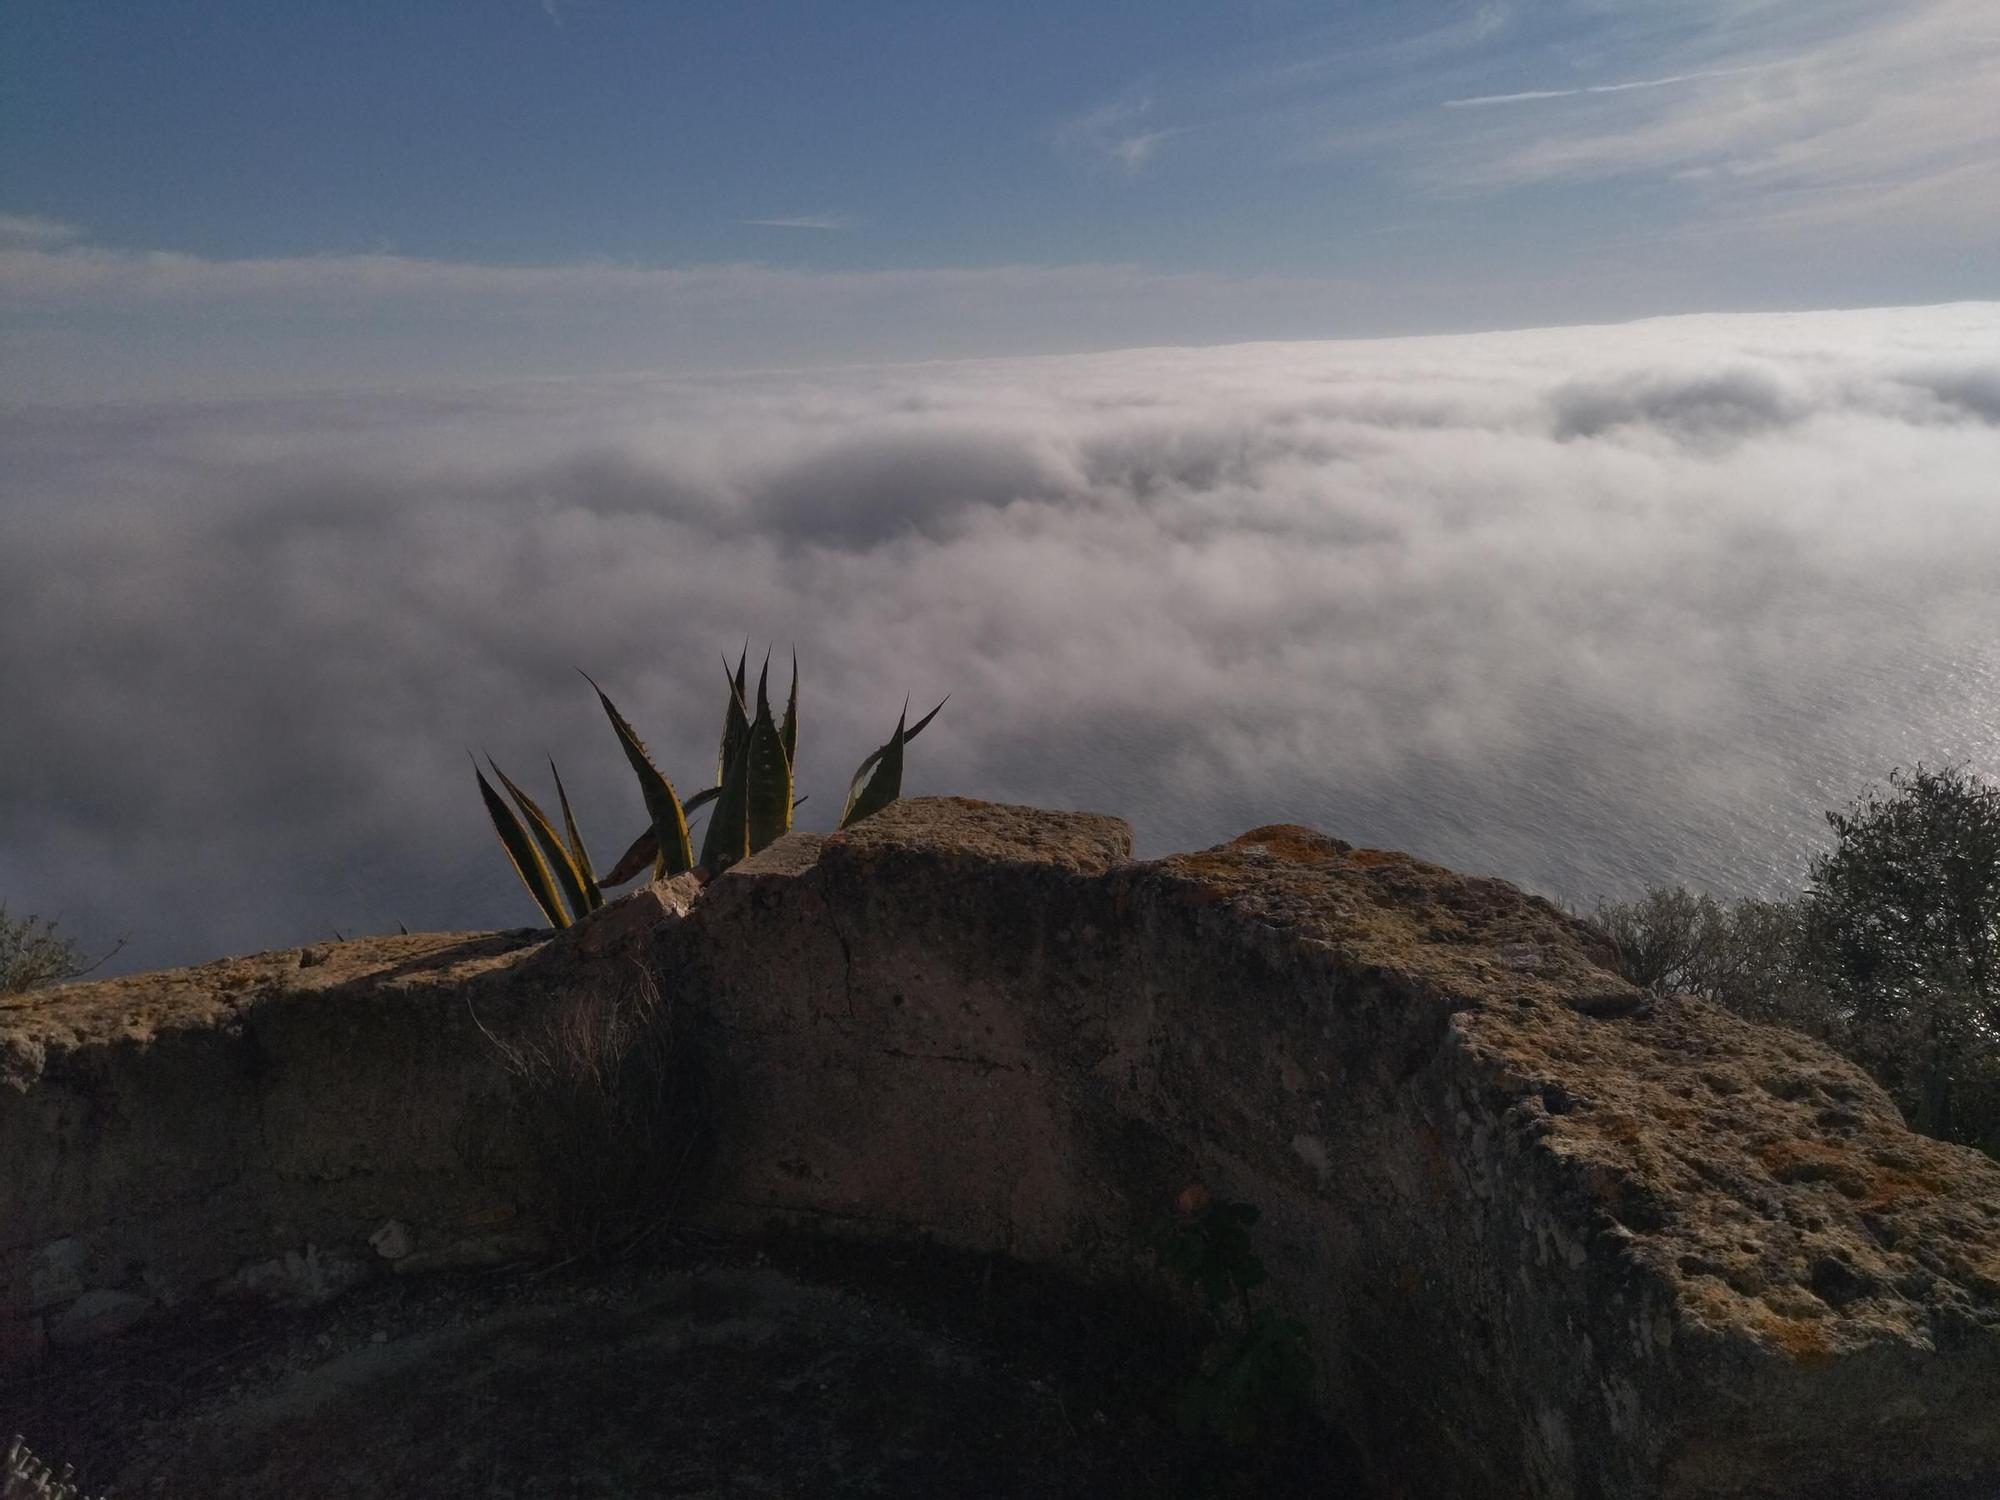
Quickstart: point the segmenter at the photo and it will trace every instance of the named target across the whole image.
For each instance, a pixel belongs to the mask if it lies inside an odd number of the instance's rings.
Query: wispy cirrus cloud
[[[1599,95],[1610,95],[1663,88],[1754,70],[1750,69],[1717,69],[1658,78],[1582,86],[1573,88],[1532,90],[1444,100],[1442,107],[1449,109],[1477,108]]]
[[[1161,143],[1184,132],[1185,127],[1168,129],[1161,129],[1125,135],[1107,144],[1106,153],[1111,160],[1128,172],[1136,172],[1149,163]]]
[[[748,226],[820,231],[845,231],[859,226],[861,220],[850,214],[827,212],[745,219],[741,222]]]
[[[1147,137],[1159,117],[1197,121],[1224,153],[1271,171],[1364,173],[1427,205],[1525,194],[1541,187],[1620,182],[1646,192],[1652,230],[1784,232],[1836,221],[1872,237],[1961,236],[1969,230],[2000,246],[2000,10],[1988,0],[1682,0],[1669,7],[1557,0],[1542,8],[1466,4],[1402,31],[1350,21],[1286,42],[1297,55],[1220,58],[1211,71],[1160,77],[1069,122],[1063,139],[1100,162],[1143,166],[1157,153]],[[1887,200],[1895,205],[1894,220],[1874,210]]]
[[[74,224],[35,214],[0,213],[0,247],[15,246],[44,247],[59,246],[82,238],[83,230]]]
[[[1159,271],[1130,263],[1025,264],[826,270],[741,262],[671,265],[587,261],[496,265],[382,253],[229,258],[48,241],[0,243],[0,400],[80,394],[104,396],[164,388],[230,390],[411,378],[483,378],[614,369],[697,369],[1032,352],[1289,335],[1374,318],[1373,331],[1390,331],[1395,301],[1351,278]],[[1399,306],[1409,316],[1445,317],[1417,290]]]
[[[1105,102],[1058,125],[1054,136],[1059,146],[1093,164],[1115,168],[1131,176],[1152,162],[1161,144],[1194,128],[1186,125],[1165,126],[1152,123],[1154,103],[1149,93],[1136,92]]]
[[[1516,7],[1504,0],[1487,0],[1476,5],[1462,7],[1456,15],[1411,31],[1363,41],[1353,38],[1351,24],[1331,26],[1288,41],[1285,56],[1237,66],[1217,81],[1217,92],[1240,99],[1286,94],[1323,80],[1369,75],[1390,76],[1411,69],[1441,65],[1497,44],[1517,22]]]
[[[1504,124],[1484,116],[1476,132],[1449,131],[1428,137],[1412,163],[1420,181],[1455,191],[1495,192],[1551,184],[1628,179],[1689,185],[1688,214],[1695,218],[1774,228],[1866,218],[1878,214],[1880,194],[1894,194],[1908,227],[1984,225],[2000,234],[2000,18],[1986,0],[1888,0],[1865,6],[1834,4],[1785,11],[1762,5],[1713,7],[1706,23],[1664,40],[1650,31],[1613,29],[1603,38],[1606,57],[1668,66],[1658,77],[1454,97],[1455,109],[1564,100],[1564,111],[1507,110]]]

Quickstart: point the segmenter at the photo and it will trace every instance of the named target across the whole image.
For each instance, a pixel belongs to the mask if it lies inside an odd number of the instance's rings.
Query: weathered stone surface
[[[573,925],[564,940],[579,957],[590,959],[642,954],[662,921],[686,915],[703,888],[703,883],[692,871],[647,885],[608,902]]]
[[[49,1330],[49,1341],[61,1345],[76,1345],[90,1343],[125,1332],[147,1316],[155,1306],[151,1299],[134,1293],[103,1289],[85,1292],[65,1310]]]
[[[47,1310],[60,1330],[62,1309],[87,1293],[112,1290],[172,1301],[206,1286],[263,1287],[290,1298],[327,1279],[312,1269],[366,1254],[366,1236],[392,1214],[410,1224],[421,1241],[445,1243],[519,1214],[520,1176],[494,1122],[504,1120],[507,1082],[479,1025],[501,1026],[534,995],[513,970],[532,933],[384,937],[0,998],[0,1318]]]
[[[87,1252],[79,1240],[67,1236],[40,1247],[30,1263],[27,1308],[35,1311],[66,1304],[84,1293]]]
[[[725,875],[664,939],[660,964],[714,1019],[709,1061],[720,1110],[711,1216],[739,1229],[777,1218],[846,1234],[920,1233],[1114,1278],[1135,1273],[1142,1231],[1188,1177],[1258,1203],[1276,1295],[1312,1325],[1329,1403],[1373,1460],[1385,1494],[1541,1496],[1927,1494],[1942,1480],[2000,1473],[2000,1170],[1981,1156],[1909,1135],[1879,1089],[1815,1043],[1680,999],[1653,1004],[1609,972],[1586,931],[1516,889],[1289,827],[1263,828],[1219,849],[1133,866],[1117,824],[915,798],[833,839],[790,839]]]
[[[283,1255],[242,1266],[230,1281],[229,1290],[276,1304],[299,1307],[319,1306],[363,1281],[368,1273],[367,1263],[358,1256],[336,1250],[323,1254],[317,1244],[309,1243],[301,1250],[287,1250]]]
[[[0,1375],[12,1369],[29,1368],[39,1363],[46,1351],[48,1343],[45,1318],[37,1317],[21,1318],[0,1316]]]
[[[85,1287],[125,1286],[137,1256],[148,1296],[316,1243],[379,1262],[366,1237],[392,1215],[411,1228],[400,1270],[509,1233],[466,1132],[505,1088],[467,1006],[496,1031],[598,968],[646,958],[675,1003],[699,1014],[715,1130],[703,1217],[737,1230],[780,1221],[850,1237],[926,1236],[1113,1280],[1150,1274],[1143,1233],[1189,1179],[1258,1204],[1273,1297],[1310,1325],[1327,1409],[1353,1436],[1386,1495],[1552,1497],[1930,1495],[2000,1476],[2000,1166],[1906,1132],[1883,1093],[1816,1043],[1681,999],[1653,1002],[1612,975],[1585,930],[1517,890],[1288,825],[1257,830],[1217,849],[1139,864],[1117,819],[911,798],[839,836],[792,835],[685,899],[656,886],[561,939],[403,938],[278,955],[0,1003],[0,1140],[33,1145],[0,1153],[0,1316],[19,1323],[58,1263]]]

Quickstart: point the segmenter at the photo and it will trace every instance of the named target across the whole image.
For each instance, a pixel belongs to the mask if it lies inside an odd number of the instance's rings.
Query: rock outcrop
[[[797,835],[717,882],[662,955],[714,1020],[719,1165],[710,1212],[747,1227],[775,1212],[851,1233],[906,1227],[1099,1275],[1129,1274],[1135,1238],[1189,1176],[1263,1207],[1262,1246],[1280,1301],[1310,1322],[1330,1404],[1373,1460],[1385,1494],[1541,1496],[1931,1494],[1941,1479],[2000,1473],[2000,1167],[1973,1153],[1911,1135],[1879,1088],[1816,1043],[1685,999],[1652,1002],[1606,970],[1585,931],[1517,890],[1293,827],[1262,828],[1214,851],[1131,865],[1114,820],[919,800],[825,842]]]
[[[914,1235],[1060,1267],[1087,1281],[1145,1278],[1145,1230],[1189,1179],[1257,1204],[1273,1299],[1309,1324],[1327,1412],[1353,1436],[1386,1496],[1928,1496],[2000,1481],[2000,1165],[1908,1132],[1881,1090],[1818,1044],[1684,998],[1653,1001],[1612,975],[1585,929],[1512,887],[1282,826],[1200,853],[1135,864],[1117,819],[913,798],[838,836],[791,835],[702,891],[656,889],[607,909],[600,927],[528,947],[522,937],[387,939],[335,948],[305,971],[295,955],[63,990],[0,1010],[0,1319],[60,1321],[86,1292],[192,1288],[291,1250],[273,1226],[317,1225],[319,1256],[359,1255],[387,1221],[439,1243],[530,1203],[516,1144],[492,1126],[501,1079],[467,1001],[491,1029],[555,1004],[604,965],[642,963],[699,1023],[713,1146],[696,1214],[733,1230],[783,1223],[863,1239]]]

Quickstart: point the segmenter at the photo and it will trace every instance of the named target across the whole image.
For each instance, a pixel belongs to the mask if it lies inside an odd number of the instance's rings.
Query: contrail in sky
[[[1471,108],[1593,95],[1602,95],[1654,89],[1690,82],[1756,71],[1768,65],[1749,67],[1708,70],[1651,79],[1557,90],[1541,90],[1454,99],[1443,102],[1443,108]]]

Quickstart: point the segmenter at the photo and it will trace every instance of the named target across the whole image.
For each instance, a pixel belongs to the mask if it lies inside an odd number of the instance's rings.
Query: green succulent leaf
[[[747,741],[745,789],[749,851],[761,850],[790,829],[793,803],[793,780],[791,762],[785,750],[780,729],[773,716],[768,696],[768,656],[758,685],[757,710]]]
[[[488,764],[513,801],[556,882],[573,920],[593,908],[582,877],[552,822],[531,796],[502,771],[489,755]]]
[[[650,824],[630,844],[611,872],[601,879],[601,886],[610,887],[624,884],[655,863],[658,850],[657,836]],[[684,814],[690,816],[716,800],[721,788],[716,785],[686,799],[682,804]]]
[[[796,649],[792,655],[791,687],[784,716],[780,728],[780,736],[784,749],[787,765],[791,767],[795,777],[797,764],[798,700],[798,667]]]
[[[475,774],[486,809],[512,865],[551,926],[561,929],[569,924],[553,879],[534,842],[514,812],[493,788],[474,761]]]
[[[724,747],[730,758],[723,767],[714,806],[704,837],[700,863],[715,876],[750,853],[748,792],[750,723],[736,678],[729,677],[725,660],[725,675],[731,696],[724,736]]]
[[[719,744],[717,782],[718,788],[726,783],[729,771],[747,738],[749,731],[749,719],[745,706],[747,659],[747,643],[732,677],[724,657],[725,676],[730,685],[730,699],[726,709],[724,730]]]
[[[905,710],[890,741],[865,760],[852,779],[840,827],[845,829],[893,802],[899,796],[903,769],[907,714]]]
[[[890,744],[884,744],[865,758],[851,779],[840,827],[844,828],[857,819],[853,809],[857,797],[870,774],[890,749]],[[933,709],[905,731],[902,737],[904,745],[918,736],[931,722],[949,699],[948,695]],[[900,788],[900,772],[897,778],[898,796]]]
[[[659,844],[656,833],[650,825],[631,843],[609,873],[602,878],[601,884],[606,887],[614,887],[626,883],[657,862]]]
[[[625,753],[639,781],[657,843],[654,867],[656,878],[682,873],[694,864],[684,809],[667,778],[659,771],[636,732],[600,687],[585,673],[586,679],[597,693]]]
[[[557,789],[569,854],[582,883],[588,903],[588,909],[595,910],[603,904],[603,893],[592,868],[588,852],[575,819],[556,765],[550,757],[550,769]]]

